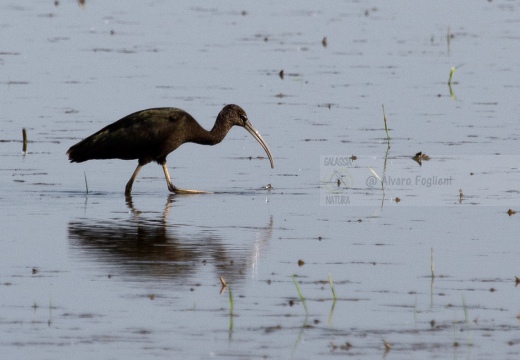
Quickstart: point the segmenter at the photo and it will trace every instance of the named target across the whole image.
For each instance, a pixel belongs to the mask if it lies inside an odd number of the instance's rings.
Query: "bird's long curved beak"
[[[271,168],[274,168],[274,162],[270,151],[267,145],[259,133],[254,128],[249,121],[245,121],[244,127],[261,145],[267,154],[269,158],[271,166]]]

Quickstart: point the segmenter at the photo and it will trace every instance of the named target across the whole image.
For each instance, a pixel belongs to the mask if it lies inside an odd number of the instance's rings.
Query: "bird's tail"
[[[100,133],[96,133],[74,145],[67,151],[68,159],[69,157],[70,162],[78,162],[78,163],[93,159],[105,159],[110,158],[115,156],[110,156],[113,152],[113,147],[110,142],[105,139]]]
[[[83,162],[88,160],[91,158],[87,155],[89,151],[86,151],[86,147],[84,143],[84,141],[81,142],[76,144],[70,148],[69,149],[66,154],[67,154],[70,161],[71,162]]]

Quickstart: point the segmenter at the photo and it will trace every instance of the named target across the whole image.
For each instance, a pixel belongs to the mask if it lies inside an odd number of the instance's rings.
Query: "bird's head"
[[[270,151],[267,145],[261,136],[255,128],[252,125],[248,119],[246,112],[238,105],[231,104],[225,106],[221,111],[218,116],[217,121],[221,121],[228,124],[225,124],[230,127],[235,126],[239,126],[243,127],[258,141],[265,151],[269,158],[271,166],[271,168],[274,168],[274,162]]]

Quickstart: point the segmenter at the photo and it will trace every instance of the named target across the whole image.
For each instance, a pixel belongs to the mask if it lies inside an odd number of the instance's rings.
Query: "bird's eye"
[[[241,114],[239,115],[241,120],[242,120],[244,124],[248,121],[247,116],[245,114]]]

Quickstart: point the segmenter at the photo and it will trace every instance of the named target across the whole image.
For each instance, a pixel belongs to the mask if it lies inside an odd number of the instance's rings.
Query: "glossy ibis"
[[[174,186],[171,181],[166,164],[166,156],[183,144],[189,142],[205,145],[215,145],[222,141],[233,126],[242,126],[261,144],[268,156],[273,169],[274,163],[269,148],[263,139],[250,123],[244,110],[236,105],[226,105],[220,112],[211,131],[205,130],[189,113],[177,108],[156,108],[139,111],[129,115],[107,126],[73,146],[67,152],[70,162],[82,162],[94,159],[120,159],[127,160],[138,159],[138,165],[127,184],[125,190],[126,196],[131,193],[133,183],[139,172],[143,166],[153,161],[162,166],[169,191],[176,193],[202,193],[201,191],[181,189]]]

